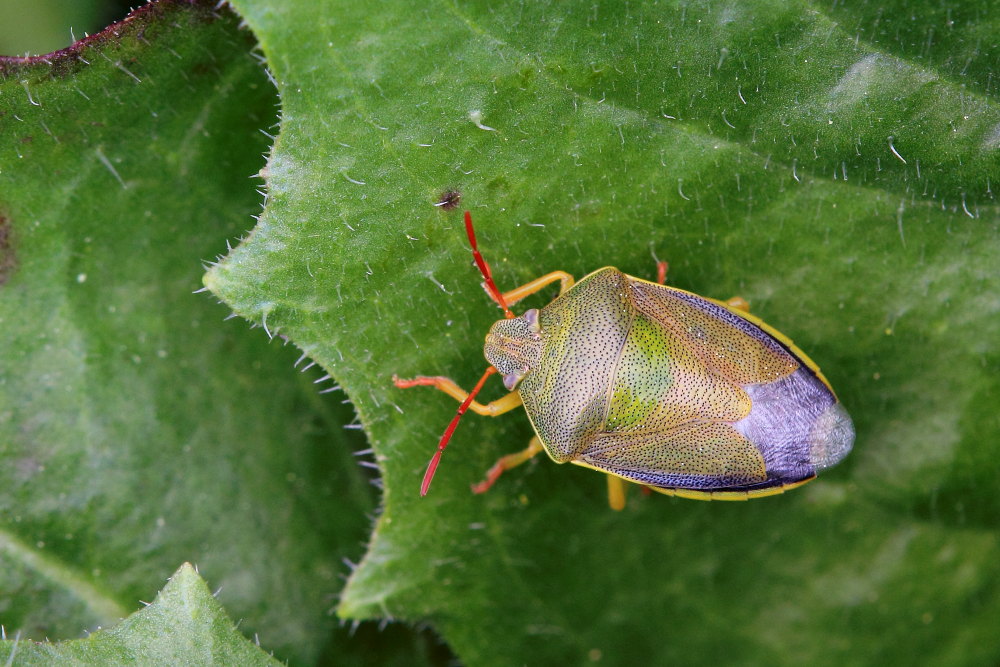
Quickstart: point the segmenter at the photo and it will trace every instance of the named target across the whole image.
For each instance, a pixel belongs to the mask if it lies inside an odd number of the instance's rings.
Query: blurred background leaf
[[[281,664],[242,636],[190,564],[185,564],[174,575],[150,605],[132,614],[114,629],[98,631],[83,639],[54,644],[15,640],[0,643],[0,657],[8,665],[84,665],[88,664],[143,665],[202,665],[215,664],[276,666]]]
[[[98,32],[115,21],[122,20],[137,3],[126,0],[0,0],[0,54],[9,55],[44,54],[70,46],[73,41]]]
[[[149,4],[130,19],[56,59],[0,60],[0,396],[0,623],[11,637],[58,640],[112,624],[155,594],[165,577],[185,560],[198,564],[239,626],[283,660],[347,664],[403,654],[408,664],[436,642],[398,630],[387,636],[366,625],[350,640],[333,613],[349,562],[361,558],[376,494],[352,453],[367,446],[359,433],[341,428],[355,419],[351,408],[328,379],[295,350],[250,330],[198,289],[204,263],[227,249],[227,241],[249,227],[261,201],[251,177],[262,167],[276,113],[276,95],[235,16],[214,10],[214,2]]]

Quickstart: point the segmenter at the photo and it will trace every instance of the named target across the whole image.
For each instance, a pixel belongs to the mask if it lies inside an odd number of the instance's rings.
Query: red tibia
[[[427,493],[441,458],[442,454],[454,432],[460,419],[490,376],[497,372],[496,368],[490,366],[460,405],[455,415],[439,441],[438,448],[428,465],[421,486],[420,495],[424,497]]]
[[[492,278],[491,272],[488,265],[482,256],[478,249],[470,212],[466,210],[464,216],[467,234],[470,242],[476,264],[484,277],[487,287],[493,296],[495,300],[503,310],[506,318],[511,318],[515,317],[506,304],[501,293],[496,286]]]
[[[502,463],[499,461],[489,469],[484,480],[471,486],[473,493],[480,494],[484,493],[490,489],[506,469]]]

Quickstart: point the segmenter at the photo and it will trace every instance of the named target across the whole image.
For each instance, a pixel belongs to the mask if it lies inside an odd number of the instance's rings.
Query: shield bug
[[[630,276],[608,266],[575,281],[569,273],[555,271],[508,292],[500,293],[478,248],[470,214],[465,212],[466,232],[487,292],[505,313],[486,335],[484,353],[490,365],[470,393],[446,377],[393,378],[397,387],[433,386],[461,402],[427,468],[420,491],[426,495],[443,452],[462,415],[469,409],[481,415],[498,416],[523,404],[536,434],[526,449],[500,458],[473,491],[485,492],[503,472],[544,451],[557,463],[569,462],[608,473],[609,502],[615,510],[624,507],[625,480],[665,494],[704,500],[741,500],[778,494],[814,479],[818,471],[839,463],[850,451],[854,438],[853,423],[816,364],[785,336],[752,315],[742,298],[721,302],[665,285],[666,263],[660,262],[657,283]],[[559,295],[546,306],[515,316],[509,306],[555,282],[561,282]],[[490,376],[499,373],[509,394],[486,405],[473,400]]]

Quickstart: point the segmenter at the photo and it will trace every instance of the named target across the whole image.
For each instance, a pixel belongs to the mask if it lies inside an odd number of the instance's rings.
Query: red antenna
[[[464,215],[465,225],[475,261],[485,280],[488,289],[491,296],[503,310],[506,318],[510,319],[515,317],[506,304],[502,294],[498,289],[493,281],[490,269],[478,249],[470,211],[465,211]]]
[[[420,495],[426,496],[441,459],[443,452],[457,427],[459,421],[491,375],[498,372],[496,368],[489,366],[477,383],[461,403],[454,417],[440,439],[437,450],[428,464],[421,486]],[[464,218],[466,230],[476,264],[484,278],[489,293],[493,299],[503,310],[506,318],[510,319],[515,317],[508,307],[502,294],[496,286],[489,267],[478,248],[470,212],[465,210]],[[436,384],[436,378],[418,378],[410,381],[396,381],[397,386],[409,387],[419,384]]]
[[[462,415],[466,412],[475,397],[483,387],[487,379],[498,370],[490,366],[460,405],[455,415],[439,441],[438,448],[428,465],[421,486],[420,495],[425,496],[428,491],[444,450],[452,436]]]

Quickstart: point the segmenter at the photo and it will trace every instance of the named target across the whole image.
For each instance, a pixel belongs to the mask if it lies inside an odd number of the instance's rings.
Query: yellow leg
[[[741,297],[736,296],[727,300],[726,303],[729,307],[743,311],[749,313],[750,311],[750,305],[748,301]]]
[[[542,443],[539,437],[536,434],[531,440],[527,448],[521,451],[501,457],[487,472],[484,480],[477,484],[472,485],[473,492],[478,494],[487,491],[497,480],[504,471],[509,470],[529,460],[544,450]]]
[[[561,281],[560,295],[567,291],[574,283],[574,277],[563,271],[554,271],[526,284],[504,293],[503,296],[508,305],[512,305],[532,294],[537,292],[553,282]]]
[[[626,504],[626,483],[622,478],[609,474],[607,475],[608,491],[608,498],[611,509],[618,511],[623,510]]]
[[[452,379],[441,376],[420,376],[410,379],[403,379],[393,376],[393,381],[396,386],[402,388],[408,388],[416,386],[432,386],[461,402],[467,398],[469,393],[460,387]],[[474,412],[483,416],[497,416],[523,405],[519,392],[515,391],[487,404],[483,404],[473,400],[468,407]]]

